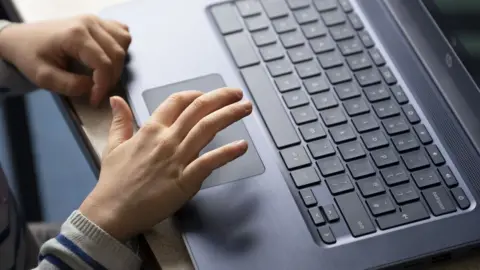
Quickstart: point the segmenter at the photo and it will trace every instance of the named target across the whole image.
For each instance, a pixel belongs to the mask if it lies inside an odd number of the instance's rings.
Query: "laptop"
[[[137,123],[142,126],[155,108],[173,92],[195,89],[207,92],[225,86],[241,88],[254,105],[254,113],[218,134],[205,151],[241,138],[249,141],[250,147],[246,155],[214,172],[206,181],[199,192],[175,217],[195,267],[199,269],[306,269],[339,270],[417,267],[425,268],[428,263],[447,260],[474,248],[480,241],[480,213],[476,205],[480,193],[480,114],[478,20],[480,5],[477,1],[419,0],[257,0],[227,1],[207,0],[175,1],[137,0],[108,9],[100,13],[103,17],[122,21],[130,26],[133,41],[123,82]]]

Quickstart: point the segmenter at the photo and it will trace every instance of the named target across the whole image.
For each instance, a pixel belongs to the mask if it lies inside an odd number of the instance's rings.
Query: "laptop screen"
[[[422,0],[428,10],[450,44],[478,86],[480,86],[480,0]]]

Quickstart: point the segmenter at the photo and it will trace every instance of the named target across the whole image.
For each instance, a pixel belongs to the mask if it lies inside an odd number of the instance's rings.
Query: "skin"
[[[120,241],[124,241],[149,229],[171,215],[198,192],[202,183],[214,170],[243,155],[248,149],[247,141],[236,141],[201,155],[200,152],[220,131],[252,113],[252,104],[244,99],[241,89],[223,88],[205,94],[198,91],[184,91],[171,96],[157,108],[145,125],[133,134],[133,116],[128,104],[119,96],[110,97],[113,118],[108,139],[108,145],[103,154],[100,177],[96,186],[80,206],[79,211],[105,231]],[[98,104],[118,82],[123,68],[125,56],[131,41],[128,27],[119,22],[102,20],[94,16],[82,16],[65,20],[13,25],[0,32],[0,57],[12,63],[32,81],[40,87],[69,96],[89,95],[92,105]],[[91,76],[71,72],[68,68],[71,61],[77,61],[91,69]]]

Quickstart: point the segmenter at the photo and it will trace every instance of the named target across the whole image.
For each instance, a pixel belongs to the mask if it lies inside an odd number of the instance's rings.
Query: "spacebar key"
[[[257,65],[241,69],[241,73],[250,92],[254,100],[277,147],[281,148],[300,143],[299,138],[291,122],[276,93],[276,90],[273,85],[264,68],[261,65]]]
[[[367,213],[364,207],[357,194],[353,192],[335,197],[335,201],[336,201],[341,212],[353,236],[357,237],[375,232],[376,230]]]

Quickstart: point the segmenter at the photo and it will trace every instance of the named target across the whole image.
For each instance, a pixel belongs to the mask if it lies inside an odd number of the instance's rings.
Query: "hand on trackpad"
[[[246,140],[250,146],[248,150],[243,156],[228,164],[214,171],[203,183],[201,189],[222,184],[260,174],[264,172],[264,167],[242,120],[238,121],[217,134],[215,138],[202,150],[201,154],[238,140]],[[226,86],[220,75],[215,74],[205,76],[147,90],[142,94],[150,114],[169,96],[174,93],[187,90],[198,90],[203,92],[207,92]]]

